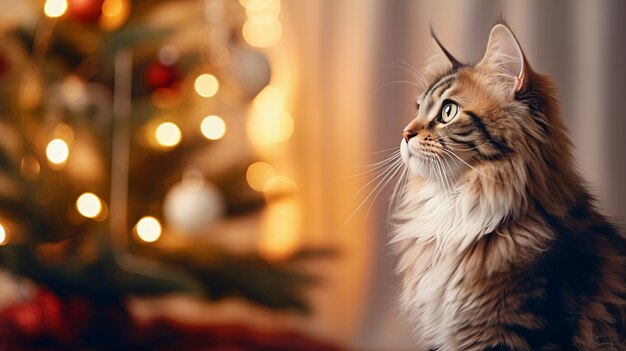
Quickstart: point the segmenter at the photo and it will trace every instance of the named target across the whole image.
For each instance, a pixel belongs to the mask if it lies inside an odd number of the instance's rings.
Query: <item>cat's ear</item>
[[[526,87],[529,79],[530,69],[519,43],[509,28],[503,24],[497,24],[492,28],[484,56],[477,66],[488,66],[505,75],[510,76],[516,80],[514,86],[515,92],[523,91]]]
[[[453,68],[457,68],[465,65],[463,64],[459,61],[443,46],[435,34],[431,25],[430,30],[430,34],[436,45],[441,51],[445,56]]]

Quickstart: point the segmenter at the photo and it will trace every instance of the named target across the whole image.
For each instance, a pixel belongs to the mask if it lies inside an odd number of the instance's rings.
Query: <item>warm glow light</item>
[[[149,216],[145,216],[138,221],[136,225],[136,232],[139,238],[144,241],[150,243],[157,241],[161,235],[161,225],[157,219],[153,217]]]
[[[33,180],[38,178],[40,171],[40,165],[38,161],[34,157],[27,155],[22,157],[20,165],[20,172],[23,177]]]
[[[1,223],[0,225],[0,246],[4,246],[8,241],[8,237],[7,232],[5,228]]]
[[[166,65],[173,65],[179,59],[180,53],[177,47],[173,45],[169,44],[162,46],[158,53],[158,58],[160,62]]]
[[[268,204],[269,211],[265,213],[262,225],[262,231],[259,243],[260,253],[269,259],[283,259],[288,257],[296,250],[299,245],[300,239],[298,233],[300,218],[300,212],[296,198],[297,186],[295,182],[289,178],[284,176],[274,176],[268,181],[264,187],[264,195]]]
[[[203,97],[212,97],[218,92],[219,88],[219,83],[218,79],[214,76],[210,74],[200,74],[196,79],[194,85],[195,91],[196,89],[197,94]]]
[[[56,18],[61,16],[65,14],[68,8],[68,4],[67,0],[46,0],[44,7],[44,14],[51,18]]]
[[[246,10],[246,13],[251,22],[258,24],[269,24],[277,19],[280,13],[281,7],[281,3],[277,0],[273,0],[266,6],[262,8],[257,9],[248,7]]]
[[[60,123],[55,127],[54,132],[54,137],[60,139],[70,142],[74,141],[74,134],[73,130],[69,125],[64,123]],[[64,82],[64,90],[67,83],[74,79],[71,77]],[[68,95],[69,98],[75,99],[79,99],[79,97],[75,95]]]
[[[293,201],[293,197],[297,190],[297,186],[295,182],[289,178],[284,176],[274,176],[266,182],[266,184],[263,189],[264,195],[268,203],[268,207],[273,210],[280,212],[290,206]]]
[[[245,41],[252,46],[262,48],[268,48],[276,45],[280,40],[282,33],[282,26],[278,20],[274,20],[268,23],[266,14],[259,18],[251,18],[246,21],[242,29],[242,33]]]
[[[56,138],[49,142],[46,149],[46,155],[48,159],[52,164],[59,165],[64,163],[67,161],[69,154],[69,148],[66,142],[62,139]]]
[[[130,13],[130,5],[129,0],[105,0],[102,6],[102,15],[99,20],[100,25],[107,30],[113,30],[118,28],[124,24]]]
[[[181,131],[177,125],[171,122],[164,122],[157,126],[155,132],[155,136],[158,143],[163,146],[168,147],[173,147],[177,145],[180,141],[182,137]]]
[[[274,0],[239,0],[240,4],[249,10],[258,10],[263,9],[263,8],[268,6]]]
[[[84,193],[80,195],[76,202],[76,206],[80,214],[88,218],[95,218],[101,213],[102,209],[102,205],[101,201],[98,196],[92,193]]]
[[[255,111],[260,114],[264,116],[277,116],[283,110],[285,103],[285,97],[280,89],[272,85],[268,85],[255,97],[253,103]]]
[[[226,125],[222,118],[216,115],[209,115],[202,120],[201,125],[201,132],[207,139],[212,140],[217,140],[223,137],[226,131]]]
[[[276,176],[276,172],[272,166],[264,162],[255,162],[249,166],[246,173],[246,177],[247,181],[251,188],[257,191],[263,191],[269,180]]]
[[[262,127],[263,125],[263,131],[269,140],[276,143],[285,141],[289,139],[293,133],[294,125],[293,118],[288,112],[284,111],[275,117],[267,117],[263,118]]]
[[[254,114],[248,118],[246,129],[248,136],[251,142],[255,145],[260,147],[264,147],[273,144],[272,140],[268,138],[264,131],[264,118],[258,114]]]
[[[183,187],[187,190],[194,191],[199,191],[203,188],[204,184],[204,178],[201,172],[195,169],[191,169],[184,172],[181,183]]]

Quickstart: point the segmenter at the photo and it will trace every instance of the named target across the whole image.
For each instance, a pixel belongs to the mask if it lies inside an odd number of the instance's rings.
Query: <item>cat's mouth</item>
[[[411,173],[420,177],[438,181],[443,181],[448,182],[452,179],[456,178],[459,168],[458,162],[452,157],[448,157],[443,145],[425,145],[421,143],[417,145],[411,139],[408,143],[402,139],[400,147],[400,153],[403,161]]]

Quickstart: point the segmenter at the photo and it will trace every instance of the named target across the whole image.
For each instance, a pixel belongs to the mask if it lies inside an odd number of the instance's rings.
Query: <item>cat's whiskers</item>
[[[406,80],[396,80],[381,85],[376,88],[373,92],[374,93],[378,92],[379,90],[391,85],[396,84],[407,84],[413,86],[416,90],[416,92],[423,88],[422,87],[414,82]]]
[[[474,167],[469,164],[457,155],[451,150],[447,149],[442,149],[443,152],[456,158],[468,167],[480,174],[482,176],[489,179],[494,181],[495,182],[502,183],[502,181],[496,179],[488,175]]]
[[[408,172],[407,167],[403,167],[403,169],[399,179],[398,180],[395,185],[390,198],[387,215],[387,225],[391,224],[390,218],[390,214],[396,211],[398,207],[399,201],[401,195],[404,190],[407,178]]]
[[[384,168],[388,166],[399,158],[400,158],[400,152],[398,151],[383,160],[369,165],[359,166],[356,168],[369,168],[371,169],[356,174],[337,178],[333,181],[337,181],[349,179],[369,174],[375,172],[380,172]]]
[[[353,218],[373,194],[376,192],[376,197],[389,182],[397,173],[397,172],[403,165],[402,159],[398,158],[395,163],[390,166],[383,172],[375,178],[370,181],[366,184],[353,196],[348,205],[352,203],[357,196],[368,186],[377,179],[382,176],[382,178],[372,190],[368,194],[361,202],[359,205],[351,214],[342,225],[340,228],[340,230]],[[366,220],[369,213],[369,209],[365,219]]]
[[[400,170],[402,170],[403,162],[399,162],[392,174],[389,176],[385,182],[380,182],[377,188],[379,188],[371,202],[369,207],[364,218],[365,222],[369,216],[369,214],[377,198],[382,191],[382,190],[386,188],[387,184],[389,184],[393,178],[397,175]],[[376,191],[376,188],[373,190]]]
[[[388,165],[377,175],[358,190],[349,201],[347,206],[350,206],[359,194],[364,190],[371,184],[377,180],[382,177],[383,179],[387,176],[391,169],[398,165],[397,164],[402,162],[399,155],[397,157],[392,163]]]

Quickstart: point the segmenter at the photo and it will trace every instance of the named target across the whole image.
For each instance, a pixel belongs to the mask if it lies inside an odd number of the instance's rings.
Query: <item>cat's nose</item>
[[[417,133],[411,130],[404,130],[402,133],[403,139],[404,139],[407,144],[411,138],[417,135]]]

